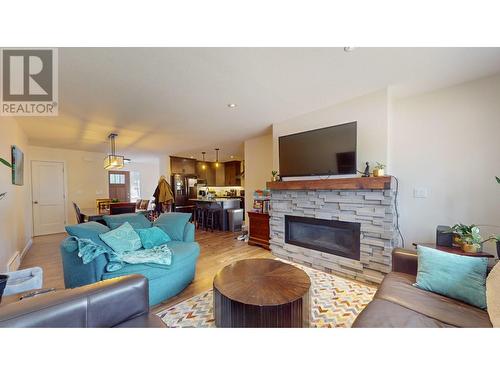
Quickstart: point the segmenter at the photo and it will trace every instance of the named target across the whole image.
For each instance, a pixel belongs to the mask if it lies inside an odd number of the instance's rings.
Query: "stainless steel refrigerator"
[[[197,199],[197,175],[179,174],[172,174],[171,177],[171,185],[173,190],[174,196],[174,211],[183,212],[191,212],[194,207],[195,203],[194,201],[190,201],[190,199]]]

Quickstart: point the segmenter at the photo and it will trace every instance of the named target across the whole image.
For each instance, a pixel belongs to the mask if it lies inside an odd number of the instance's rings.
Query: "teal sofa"
[[[73,288],[94,283],[99,281],[132,274],[139,274],[145,276],[149,282],[149,299],[150,305],[155,305],[178,294],[192,282],[195,274],[196,263],[201,250],[195,239],[195,229],[193,224],[188,222],[191,214],[181,213],[170,213],[162,214],[154,224],[150,223],[140,212],[136,214],[124,214],[104,217],[107,226],[96,222],[89,222],[65,227],[70,236],[90,239],[102,246],[108,246],[99,238],[99,234],[107,232],[111,228],[115,228],[125,222],[129,222],[135,229],[142,229],[155,225],[164,230],[173,240],[167,243],[173,254],[173,260],[171,265],[167,266],[155,264],[128,264],[119,270],[112,272],[106,272],[106,266],[108,262],[107,256],[103,254],[99,256],[90,263],[84,264],[78,256],[78,248],[76,240],[68,237],[62,241],[60,248],[64,273],[65,288]]]

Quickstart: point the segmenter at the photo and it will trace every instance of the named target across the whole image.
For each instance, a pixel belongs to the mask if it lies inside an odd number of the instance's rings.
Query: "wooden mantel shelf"
[[[287,181],[267,182],[266,185],[268,190],[366,190],[370,189],[379,190],[389,190],[391,187],[391,176],[384,176],[382,177],[364,177],[346,178],[326,179],[304,180]]]

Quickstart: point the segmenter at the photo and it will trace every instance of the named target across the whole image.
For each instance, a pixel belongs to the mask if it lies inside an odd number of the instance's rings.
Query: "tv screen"
[[[279,137],[279,153],[280,175],[284,177],[356,174],[356,140],[357,122],[350,123],[323,128],[290,135]]]

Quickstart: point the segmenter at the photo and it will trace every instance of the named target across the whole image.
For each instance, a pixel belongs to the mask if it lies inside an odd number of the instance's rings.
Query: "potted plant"
[[[271,173],[272,173],[272,181],[279,181],[279,178],[278,171],[273,170]]]
[[[461,243],[461,247],[464,252],[473,253],[479,252],[481,248],[483,242],[481,237],[479,228],[475,224],[469,225],[459,224],[455,224],[451,229],[452,232],[460,237]]]
[[[8,168],[12,168],[12,165],[4,159],[2,158],[0,158],[0,163],[1,163],[8,167]],[[0,192],[0,200],[4,198],[7,193],[6,192],[2,192],[1,194]]]
[[[376,161],[376,166],[374,167],[373,174],[374,177],[381,177],[385,175],[384,171],[386,166],[387,165],[377,162]]]

